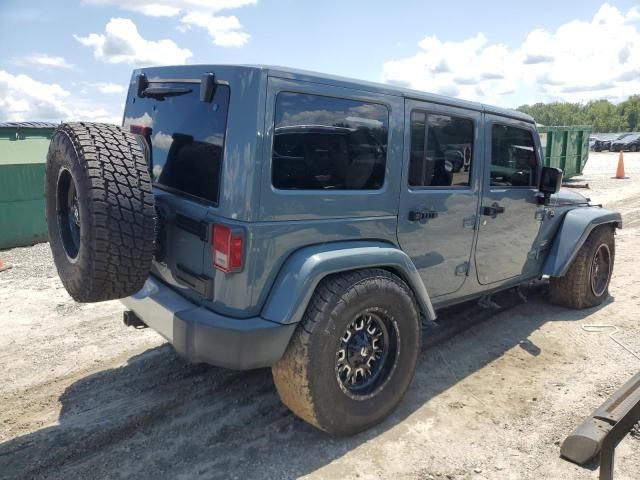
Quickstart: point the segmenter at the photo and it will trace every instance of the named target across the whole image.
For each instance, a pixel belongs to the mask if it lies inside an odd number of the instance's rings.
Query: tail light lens
[[[212,260],[215,268],[226,273],[241,271],[243,264],[243,235],[224,225],[219,224],[215,224],[212,228],[213,245],[212,246]]]
[[[131,126],[130,124],[130,131],[131,133],[140,135],[146,138],[150,137],[152,132],[152,128],[144,126],[132,124]]]

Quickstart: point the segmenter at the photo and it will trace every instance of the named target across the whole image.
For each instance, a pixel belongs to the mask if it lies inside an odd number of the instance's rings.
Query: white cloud
[[[20,59],[16,59],[13,63],[21,65],[34,65],[44,67],[48,67],[68,69],[74,68],[74,65],[69,63],[61,56],[52,56],[45,54],[35,53]]]
[[[52,122],[80,120],[115,123],[120,124],[120,118],[103,106],[90,102],[81,101],[59,85],[43,83],[23,74],[15,75],[0,69],[0,121],[54,121]]]
[[[39,82],[26,75],[13,75],[0,69],[0,116],[5,120],[15,121],[32,120],[48,120],[56,118],[63,118],[71,112],[64,107],[64,99],[71,94],[58,85]]]
[[[125,86],[119,84],[108,82],[99,82],[91,85],[95,88],[101,93],[108,94],[120,94],[125,92]]]
[[[418,45],[420,50],[412,57],[387,61],[383,66],[382,80],[389,83],[406,85],[417,89],[514,107],[523,102],[556,100],[583,101],[599,98],[620,100],[640,90],[640,33],[637,27],[640,20],[640,8],[634,7],[625,14],[605,2],[590,21],[570,21],[552,32],[542,29],[531,30],[521,45],[514,47],[490,42],[483,33],[459,42],[443,42],[435,36],[425,37]]]
[[[83,0],[82,3],[88,5],[113,5],[125,10],[133,11],[150,16],[175,16],[185,11],[198,11],[215,12],[228,9],[232,9],[250,5],[255,5],[258,0]]]
[[[110,82],[95,82],[81,81],[75,82],[75,81],[70,83],[74,87],[80,87],[73,92],[79,92],[84,95],[97,92],[104,94],[123,94],[127,89],[129,85]]]
[[[164,133],[160,131],[154,134],[152,138],[152,142],[154,147],[167,151],[169,150],[172,144],[173,140],[172,136],[168,134]]]
[[[136,25],[132,20],[123,18],[112,18],[106,25],[104,34],[92,33],[85,37],[73,35],[79,42],[94,49],[94,58],[109,63],[124,63],[140,66],[167,64],[184,64],[192,55],[191,50],[179,48],[172,40],[166,39],[155,41],[146,40],[139,33]]]
[[[131,125],[137,125],[145,127],[153,127],[153,118],[145,111],[142,116],[136,117],[125,117],[123,122],[124,128],[128,130]]]
[[[191,13],[184,16],[181,21],[186,27],[195,26],[205,29],[209,34],[214,44],[226,47],[240,47],[248,42],[250,35],[242,31],[242,26],[236,16],[217,16],[205,13]]]
[[[240,47],[248,42],[250,35],[242,30],[242,25],[236,16],[227,16],[215,15],[219,11],[239,8],[257,4],[257,0],[83,0],[83,4],[94,5],[111,5],[116,6],[124,10],[133,11],[149,16],[162,17],[171,17],[182,15],[181,24],[178,28],[183,32],[193,27],[198,27],[207,31],[214,44],[223,47]]]

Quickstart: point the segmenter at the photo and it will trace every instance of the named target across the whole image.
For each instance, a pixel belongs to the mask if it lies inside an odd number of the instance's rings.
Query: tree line
[[[607,100],[597,100],[586,103],[571,103],[567,102],[539,103],[531,105],[521,105],[517,110],[531,115],[537,123],[548,126],[557,125],[591,125],[594,132],[602,133],[636,131],[640,130],[640,95],[632,95],[627,100],[615,105]]]

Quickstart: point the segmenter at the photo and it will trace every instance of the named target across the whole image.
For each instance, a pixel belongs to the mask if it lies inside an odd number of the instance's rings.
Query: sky
[[[520,1],[508,0],[462,1],[401,0],[393,3],[377,0],[33,0],[0,0],[0,40],[4,53],[0,59],[0,121],[57,121],[82,120],[120,122],[131,70],[140,66],[215,63],[268,64],[293,67],[402,86],[510,108],[529,103],[556,101],[585,102],[603,97],[616,103],[640,92],[640,0],[562,2],[557,0]]]

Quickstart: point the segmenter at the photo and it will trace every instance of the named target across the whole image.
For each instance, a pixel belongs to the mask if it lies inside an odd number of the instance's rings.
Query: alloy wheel
[[[381,309],[371,308],[360,313],[350,322],[339,341],[335,363],[335,370],[336,378],[341,389],[349,396],[356,399],[361,399],[373,395],[385,384],[394,368],[399,348],[399,338],[396,326],[387,313]]]
[[[591,263],[590,276],[590,281],[592,293],[596,296],[599,297],[603,295],[608,285],[611,271],[611,257],[608,245],[603,244],[599,246],[594,255]]]

